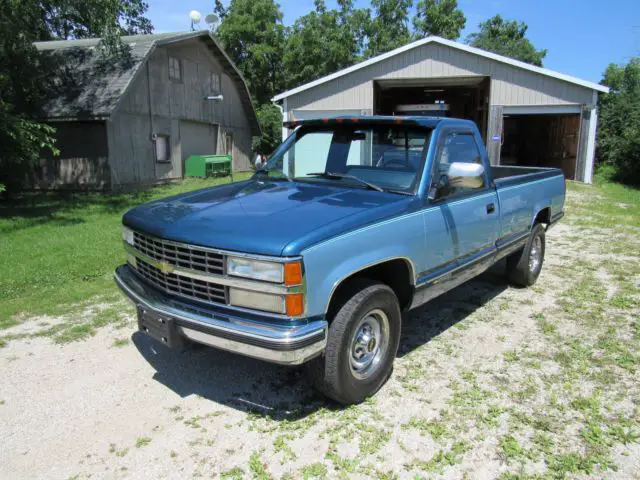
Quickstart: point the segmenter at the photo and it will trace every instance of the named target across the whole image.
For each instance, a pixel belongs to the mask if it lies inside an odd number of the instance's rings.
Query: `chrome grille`
[[[215,284],[170,273],[166,274],[160,270],[139,259],[136,262],[136,270],[141,276],[152,284],[168,293],[203,301],[209,302],[226,303],[226,292],[224,286]]]
[[[134,231],[134,248],[146,255],[159,261],[165,262],[171,265],[210,274],[224,274],[224,256],[220,254],[190,246],[188,247],[145,235]]]

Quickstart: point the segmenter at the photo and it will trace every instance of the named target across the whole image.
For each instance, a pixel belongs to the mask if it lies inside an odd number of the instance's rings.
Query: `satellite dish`
[[[202,16],[201,13],[195,10],[192,10],[189,14],[189,16],[193,24],[198,24],[201,20]]]
[[[218,18],[215,14],[211,13],[205,16],[205,22],[209,25],[213,25],[217,23],[218,22]]]

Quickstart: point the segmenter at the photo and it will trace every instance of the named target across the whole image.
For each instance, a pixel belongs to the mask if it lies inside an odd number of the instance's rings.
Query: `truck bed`
[[[540,180],[546,178],[558,176],[564,176],[562,170],[557,168],[532,167],[512,166],[490,166],[492,177],[496,186],[501,187]]]

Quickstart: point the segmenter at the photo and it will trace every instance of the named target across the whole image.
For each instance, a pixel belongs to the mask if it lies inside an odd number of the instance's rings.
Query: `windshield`
[[[276,150],[263,169],[269,177],[321,183],[339,183],[349,187],[368,188],[376,188],[399,193],[413,193],[419,181],[422,170],[431,131],[426,129],[419,129],[398,125],[361,126],[350,125],[320,128],[302,127]]]

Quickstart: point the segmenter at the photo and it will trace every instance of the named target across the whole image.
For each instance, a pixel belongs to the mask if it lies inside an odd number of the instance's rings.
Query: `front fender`
[[[420,212],[416,212],[373,225],[339,236],[313,246],[302,252],[305,266],[307,283],[307,310],[310,317],[325,315],[334,291],[340,283],[350,276],[369,267],[391,260],[401,259],[407,262],[411,271],[411,281],[415,284],[416,275],[420,271],[425,243],[424,223]]]

